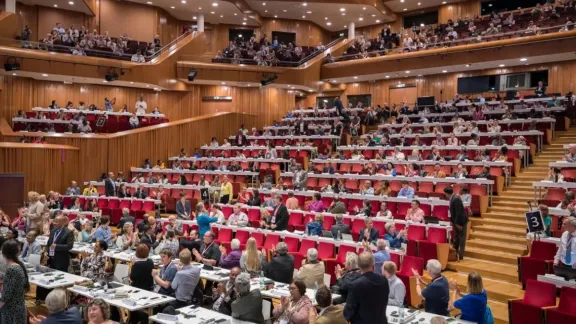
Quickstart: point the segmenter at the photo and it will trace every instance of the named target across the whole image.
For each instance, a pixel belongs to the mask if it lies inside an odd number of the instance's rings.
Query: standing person
[[[427,313],[431,313],[443,316],[449,316],[448,304],[450,299],[449,292],[449,282],[441,273],[441,265],[439,261],[431,258],[426,265],[426,269],[432,279],[430,283],[422,290],[421,285],[425,285],[425,282],[424,282],[416,269],[411,269],[416,279],[416,291],[419,296],[425,300],[425,310]]]
[[[461,294],[459,286],[454,280],[450,280],[450,285],[453,290],[452,300],[453,308],[461,310],[461,315],[460,319],[473,322],[480,324],[492,324],[486,322],[487,306],[487,294],[483,287],[482,278],[477,272],[472,272],[468,275],[467,284],[468,294]],[[456,300],[457,297],[462,297],[458,300]]]
[[[147,107],[147,103],[144,101],[143,96],[140,96],[138,101],[135,103],[136,114],[140,115],[141,114],[146,114]]]
[[[227,204],[232,200],[233,196],[233,188],[232,184],[228,180],[228,176],[224,175],[221,187],[220,196],[220,203],[223,204]]]
[[[279,231],[287,230],[288,225],[288,221],[289,215],[288,210],[284,204],[282,204],[282,195],[277,195],[273,197],[274,207],[270,217],[266,221],[264,220],[261,221],[261,226],[268,229]]]
[[[233,318],[254,323],[264,323],[262,308],[262,297],[259,289],[250,290],[250,275],[247,273],[242,273],[237,276],[234,283],[234,287],[238,295],[231,305],[231,315]]]
[[[145,244],[140,244],[136,250],[135,255],[136,259],[134,260],[129,277],[131,286],[148,291],[153,291],[154,281],[153,276],[154,263],[149,257],[149,247]]]
[[[389,289],[387,278],[374,273],[374,259],[372,253],[368,252],[364,252],[360,254],[358,264],[362,276],[350,283],[347,300],[344,310],[344,317],[352,324],[362,323],[387,324],[386,309],[388,301]]]
[[[67,220],[65,216],[61,215],[57,215],[53,222],[53,229],[50,234],[46,247],[48,254],[48,266],[53,269],[68,272],[68,268],[70,263],[70,251],[73,247],[74,241],[74,234],[67,228],[66,224]]]
[[[26,224],[27,230],[37,230],[35,229],[42,230],[42,214],[44,209],[44,205],[39,199],[40,195],[36,192],[28,192],[29,205],[27,210],[26,219]]]
[[[114,181],[114,173],[109,171],[108,176],[105,180],[105,195],[108,197],[115,197],[116,195],[116,185]]]
[[[294,261],[294,257],[288,254],[288,248],[285,242],[279,242],[276,246],[275,250],[276,254],[269,262],[264,262],[263,269],[265,277],[270,279],[276,281],[283,283],[288,284],[292,281],[293,277]]]
[[[466,240],[467,231],[468,215],[465,210],[461,198],[453,193],[453,187],[447,187],[444,189],[444,193],[449,202],[450,220],[453,227],[455,227],[455,232],[453,246],[457,252],[459,260],[462,260],[464,256]]]
[[[560,244],[554,259],[554,270],[556,275],[563,277],[567,280],[576,279],[576,217],[569,217],[563,222],[565,230],[560,239]]]
[[[0,323],[21,324],[27,324],[27,310],[25,302],[25,294],[30,288],[28,277],[25,267],[22,262],[18,260],[19,249],[19,245],[17,241],[13,240],[8,240],[2,246],[2,254],[7,263],[7,266],[4,277],[2,294],[0,298]]]
[[[391,261],[386,261],[382,266],[381,272],[388,279],[389,288],[388,305],[393,306],[397,306],[399,307],[404,305],[406,290],[404,283],[396,275],[397,268],[395,263]]]

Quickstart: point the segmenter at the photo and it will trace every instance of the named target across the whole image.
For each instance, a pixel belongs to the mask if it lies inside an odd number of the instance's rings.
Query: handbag
[[[489,306],[487,304],[486,307],[484,322],[486,324],[494,324],[494,320],[493,315]]]

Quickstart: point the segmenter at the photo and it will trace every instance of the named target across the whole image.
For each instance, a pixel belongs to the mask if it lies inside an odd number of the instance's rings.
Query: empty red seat
[[[408,240],[421,241],[423,241],[426,237],[426,226],[424,226],[412,224],[413,225],[408,226]]]
[[[217,242],[219,244],[230,243],[231,239],[232,241],[232,236],[233,232],[232,229],[228,228],[220,228],[218,231],[217,235],[217,239],[214,241]]]
[[[542,275],[553,272],[553,262],[557,249],[556,244],[549,242],[537,241],[533,241],[530,255],[526,256],[522,256],[518,258],[518,266],[519,278],[523,286],[525,287],[528,280],[532,279],[536,280],[538,275]]]
[[[405,255],[403,258],[400,270],[397,274],[398,278],[400,278],[404,284],[406,288],[406,293],[405,297],[406,301],[410,306],[411,300],[410,278],[414,276],[412,270],[413,269],[419,272],[421,276],[423,272],[424,262],[422,258]]]
[[[427,241],[433,243],[446,243],[447,241],[447,232],[446,228],[433,227],[429,227],[428,230],[427,237]]]
[[[289,216],[288,223],[288,225],[289,229],[293,229],[297,227],[302,227],[303,225],[303,214],[302,212],[298,212],[292,211]]]
[[[555,324],[572,324],[576,323],[576,288],[562,287],[560,295],[560,300],[557,308],[546,309],[546,323]]]
[[[335,251],[335,247],[334,243],[326,242],[319,242],[318,247],[318,258],[319,260],[330,259],[334,258]]]
[[[556,306],[556,287],[553,283],[542,282],[530,279],[526,284],[526,291],[523,299],[509,300],[509,312],[510,323],[533,324],[542,324],[543,308],[544,307]]]
[[[297,237],[287,236],[284,239],[284,244],[285,242],[287,246],[288,252],[292,253],[296,253],[298,251],[299,247],[299,240]],[[298,267],[301,265],[299,264],[296,266]]]
[[[236,233],[235,238],[239,240],[241,244],[241,246],[244,246],[251,235],[252,234],[248,231],[244,230],[238,230]]]
[[[267,250],[269,250],[275,248],[276,246],[280,241],[280,235],[276,234],[267,234],[265,238],[265,243],[264,241],[263,247]]]

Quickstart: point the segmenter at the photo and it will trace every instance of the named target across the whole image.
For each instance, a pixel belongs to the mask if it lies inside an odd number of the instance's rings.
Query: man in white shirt
[[[370,180],[366,180],[364,186],[360,191],[360,194],[365,195],[374,195],[374,189],[371,184],[371,182]]]
[[[64,28],[63,29],[60,23],[56,23],[56,26],[52,29],[58,32],[61,36],[65,34],[66,32]]]
[[[136,114],[146,114],[147,107],[147,103],[144,100],[142,96],[141,95],[139,99],[136,103],[135,106],[136,110]]]
[[[562,235],[560,239],[560,245],[554,259],[554,269],[557,276],[563,277],[567,280],[576,279],[576,217],[568,217],[564,223],[565,232]]]
[[[129,122],[130,126],[133,128],[137,128],[139,125],[139,120],[135,113],[130,117]]]
[[[246,226],[248,223],[248,218],[246,214],[242,212],[240,206],[238,205],[234,205],[233,210],[233,212],[228,219],[227,224],[227,225]]]

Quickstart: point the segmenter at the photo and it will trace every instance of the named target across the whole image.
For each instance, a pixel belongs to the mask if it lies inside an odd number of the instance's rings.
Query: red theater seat
[[[529,256],[522,256],[518,258],[519,279],[522,283],[523,287],[525,287],[528,280],[535,280],[538,275],[542,275],[553,272],[553,262],[557,249],[556,244],[548,242],[538,241],[533,241],[531,250]]]
[[[560,295],[560,300],[557,308],[546,309],[546,323],[553,324],[572,324],[576,323],[576,288],[562,287]]]
[[[412,268],[418,271],[421,276],[423,272],[424,263],[423,259],[418,257],[408,256],[406,254],[403,258],[400,270],[397,274],[398,278],[400,278],[404,284],[406,288],[406,296],[405,296],[407,304],[411,304],[411,299],[412,297],[410,291],[411,291],[410,286],[410,278],[413,277]]]
[[[543,311],[543,307],[556,306],[556,287],[553,283],[542,282],[531,279],[527,281],[525,294],[523,299],[509,300],[508,304],[509,312],[509,322],[512,324],[542,324]]]

